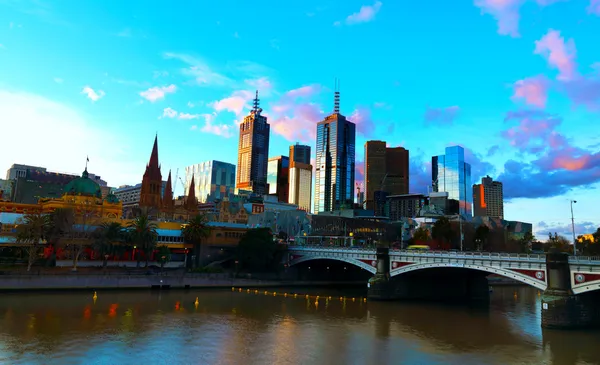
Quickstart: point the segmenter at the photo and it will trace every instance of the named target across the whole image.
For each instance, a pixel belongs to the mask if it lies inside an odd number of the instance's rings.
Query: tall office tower
[[[289,203],[297,205],[302,210],[309,212],[310,210],[312,194],[312,166],[310,163],[310,146],[296,144],[291,146],[290,147],[290,159],[289,182]]]
[[[289,187],[288,183],[290,162],[288,156],[278,156],[276,157],[269,158],[268,163],[267,181],[268,185],[268,191],[269,195],[277,196],[278,201],[288,203],[289,197]]]
[[[192,178],[194,178],[196,199],[201,203],[213,202],[216,200],[221,200],[234,194],[235,186],[235,181],[236,167],[232,164],[215,160],[212,160],[186,167],[186,174],[184,191],[189,191]]]
[[[503,219],[504,218],[503,203],[503,185],[501,182],[495,181],[489,176],[482,178],[481,184],[473,184],[473,200],[474,216],[484,216]]]
[[[460,214],[464,217],[472,218],[471,164],[464,162],[464,149],[459,146],[451,146],[445,148],[445,155],[432,156],[432,183],[434,192],[448,192],[448,200],[453,200],[458,203],[458,207],[457,211],[445,212],[447,215]]]
[[[337,210],[344,208],[349,208],[353,207],[355,175],[355,124],[347,120],[345,116],[341,115],[339,109],[339,92],[336,84],[333,113],[317,124],[316,143],[316,171],[314,213]]]
[[[307,145],[302,145],[298,143],[289,147],[289,156],[290,162],[298,162],[306,164],[310,164],[311,152],[311,147]]]
[[[259,195],[263,195],[267,193],[267,170],[269,146],[270,127],[265,116],[261,115],[262,110],[259,106],[258,92],[257,90],[253,109],[240,125],[240,133],[238,149],[238,162],[237,169],[236,190],[248,191]]]
[[[387,195],[399,195],[408,194],[409,186],[409,151],[401,147],[387,148],[385,141],[367,141],[365,144],[365,165],[366,205],[367,209],[376,210],[375,197],[375,191],[381,191],[387,193]]]

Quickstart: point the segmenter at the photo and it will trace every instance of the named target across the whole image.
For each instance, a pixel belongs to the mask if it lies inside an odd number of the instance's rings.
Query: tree
[[[75,222],[75,214],[73,209],[67,208],[58,208],[48,214],[49,227],[48,241],[54,246],[54,256],[61,247],[65,247],[74,228]]]
[[[271,270],[277,263],[275,261],[277,250],[276,244],[273,240],[271,232],[269,228],[258,228],[249,230],[242,237],[238,245],[236,252],[236,257],[240,265],[240,267],[248,270],[261,272]]]
[[[143,252],[145,256],[145,267],[148,267],[149,258],[156,245],[158,238],[157,230],[157,225],[149,219],[148,215],[141,214],[128,224],[127,228],[129,241],[137,248]],[[139,255],[137,255],[137,267],[140,264]]]
[[[475,245],[477,250],[482,250],[487,247],[487,243],[490,232],[490,230],[488,226],[484,224],[480,224],[475,231],[474,240],[475,238]]]
[[[429,230],[423,226],[419,226],[414,232],[412,237],[414,242],[427,242],[430,238]]]
[[[441,241],[445,243],[450,243],[452,239],[453,234],[451,225],[449,220],[445,217],[441,217],[433,224],[432,231],[432,237],[437,240]]]
[[[166,246],[161,246],[159,247],[158,248],[158,254],[157,252],[158,258],[159,263],[160,261],[161,267],[161,273],[166,263],[170,262],[171,258],[171,253],[170,249]]]
[[[120,251],[120,247],[124,243],[125,237],[125,231],[121,223],[115,222],[105,222],[95,231],[93,247],[103,259],[103,267],[107,267],[107,256],[116,254]]]
[[[38,257],[42,248],[50,226],[48,216],[40,214],[28,214],[23,217],[23,222],[17,226],[17,232],[16,239],[17,243],[23,244],[24,249],[27,253],[28,261],[27,271],[29,272],[33,264]]]
[[[204,260],[205,253],[204,247],[205,249],[206,245],[202,245],[202,240],[210,236],[210,230],[206,216],[202,214],[198,214],[190,219],[187,223],[182,226],[181,230],[185,241],[194,245],[194,251],[199,253],[199,259]]]
[[[549,233],[549,238],[547,242],[546,243],[546,250],[550,249],[554,249],[559,251],[562,252],[572,252],[571,245],[568,239],[563,236],[560,236],[555,232],[553,236],[552,233]]]

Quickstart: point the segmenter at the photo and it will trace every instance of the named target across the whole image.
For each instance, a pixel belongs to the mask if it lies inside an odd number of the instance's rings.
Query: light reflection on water
[[[359,298],[362,293],[338,292],[326,289],[314,290],[310,293],[323,296],[317,302],[314,297],[307,300],[303,295],[297,298],[243,291],[99,292],[95,304],[90,293],[26,294],[2,294],[0,301],[0,364],[299,364],[553,364],[560,365],[600,363],[600,354],[597,348],[600,332],[581,332],[543,331],[540,327],[540,308],[538,290],[526,287],[501,287],[494,290],[489,309],[406,302],[362,302]],[[339,300],[340,295],[357,296],[356,300]],[[198,305],[193,304],[198,296]]]

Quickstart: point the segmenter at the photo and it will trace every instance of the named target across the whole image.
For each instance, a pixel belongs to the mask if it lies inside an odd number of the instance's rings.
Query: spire
[[[340,84],[339,79],[336,78],[335,80],[334,95],[334,109],[333,113],[335,114],[339,114],[340,110],[339,106],[340,102],[340,98],[339,85]]]
[[[152,168],[156,167],[157,168],[159,167],[158,150],[157,134],[156,134],[152,151],[150,159],[148,166]]]
[[[258,97],[258,90],[256,90],[255,99],[253,101],[253,110],[256,112],[259,108],[259,103],[260,101]]]
[[[165,191],[164,191],[162,207],[166,210],[171,210],[174,206],[173,195],[172,184],[171,171],[169,170],[168,178],[166,184]]]
[[[196,211],[197,209],[197,201],[195,195],[195,184],[194,175],[192,175],[192,177],[190,185],[188,190],[188,194],[185,205],[186,210],[191,211]]]

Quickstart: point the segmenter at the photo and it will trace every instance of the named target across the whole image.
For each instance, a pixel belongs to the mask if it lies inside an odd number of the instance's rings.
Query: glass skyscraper
[[[472,196],[471,173],[471,164],[464,162],[464,149],[459,146],[451,146],[445,148],[445,155],[432,156],[432,183],[434,192],[448,192],[448,200],[455,200],[458,204],[458,210],[462,216],[468,218],[472,217]],[[456,214],[459,212],[444,212],[447,214]]]
[[[334,112],[317,124],[316,147],[316,173],[314,207],[314,213],[337,210],[343,208],[352,208],[354,201],[353,197],[355,178],[355,124],[349,121],[339,113],[339,94],[336,90],[335,106]]]
[[[193,175],[194,179],[196,197],[200,203],[212,202],[218,199],[222,199],[234,194],[236,173],[236,166],[232,164],[214,160],[212,160],[186,167],[185,191],[188,191]],[[173,184],[177,184],[176,180]]]

